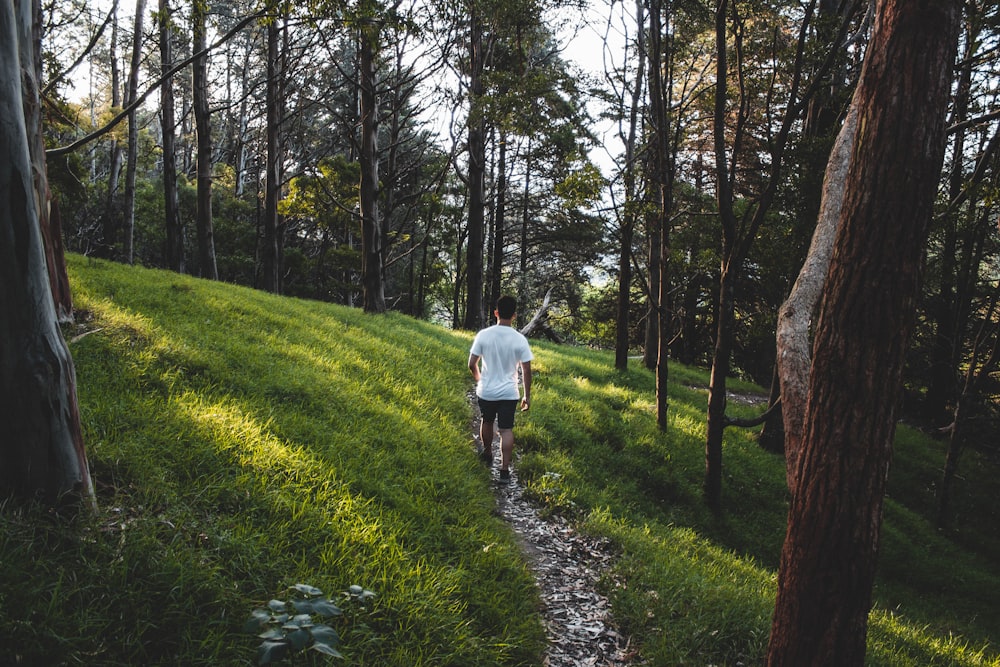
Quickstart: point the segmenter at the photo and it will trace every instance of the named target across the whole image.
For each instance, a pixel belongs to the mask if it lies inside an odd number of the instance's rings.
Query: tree
[[[211,115],[209,106],[207,41],[206,36],[206,16],[208,8],[206,0],[193,0],[192,15],[193,48],[196,53],[206,52],[201,57],[197,57],[192,64],[194,109],[197,132],[197,206],[196,225],[198,245],[198,276],[214,280],[218,279],[214,242],[212,206],[213,145],[211,135]]]
[[[263,236],[261,252],[261,287],[267,291],[277,294],[281,293],[281,240],[282,228],[279,218],[278,205],[283,178],[281,151],[281,122],[284,108],[282,95],[284,71],[281,54],[280,39],[282,31],[278,17],[267,18],[266,31],[266,42],[267,46],[266,67],[266,151],[265,192],[263,218]]]
[[[802,444],[779,571],[778,591],[767,658],[769,665],[864,665],[868,618],[878,548],[882,506],[900,393],[904,353],[913,324],[921,267],[944,150],[944,127],[961,7],[957,0],[885,0],[878,4],[877,19],[854,100],[858,119],[837,236],[816,330]]]
[[[184,247],[185,243],[184,229],[179,212],[175,141],[176,126],[172,75],[173,55],[173,28],[169,0],[159,0],[158,15],[161,63],[161,69],[164,75],[161,85],[161,108],[164,208],[166,236],[166,261],[169,268],[179,273],[185,273]]]
[[[114,257],[118,230],[118,215],[116,209],[116,198],[118,193],[122,162],[122,148],[117,138],[113,136],[111,140],[106,207],[103,224],[102,237],[97,249],[97,254],[109,259]],[[111,88],[112,108],[121,107],[120,76],[117,53],[118,31],[118,8],[117,0],[112,5],[111,11],[112,19],[112,32],[110,42]]]
[[[637,162],[636,151],[640,104],[643,96],[643,83],[645,76],[646,57],[645,38],[645,7],[641,0],[635,2],[636,43],[637,62],[635,82],[632,88],[626,129],[618,131],[625,147],[623,172],[624,200],[622,207],[619,240],[618,270],[619,274],[616,315],[615,367],[623,371],[627,369],[630,343],[629,316],[632,284],[633,244],[638,208],[636,185]]]
[[[365,6],[359,21],[359,73],[361,129],[359,161],[360,165],[360,197],[362,240],[362,267],[364,294],[364,311],[371,313],[381,313],[385,311],[383,229],[378,207],[378,119],[379,111],[376,99],[376,59],[379,46],[380,19],[373,16],[374,7]]]
[[[484,108],[484,82],[485,60],[482,10],[477,1],[473,0],[470,10],[469,55],[469,99],[470,107],[468,123],[468,243],[466,277],[466,301],[463,328],[471,330],[479,329],[485,322],[483,253],[485,240],[485,208],[486,138]]]
[[[746,21],[737,2],[718,0],[716,4],[716,83],[713,126],[716,195],[722,232],[714,343],[709,384],[704,495],[707,505],[716,510],[721,509],[722,473],[722,439],[728,420],[726,416],[726,385],[731,366],[735,319],[736,289],[743,275],[748,254],[772,206],[783,171],[783,161],[795,125],[829,67],[829,57],[808,85],[803,83],[806,44],[817,0],[813,0],[803,8],[797,38],[785,45],[778,40],[770,47],[792,56],[777,60],[782,63],[770,79],[754,83],[750,81],[746,57],[751,28],[765,25],[763,7],[753,22]],[[730,23],[733,29],[736,78],[738,88],[736,104],[730,108],[728,35]],[[753,106],[762,98],[766,101],[763,127],[754,127]],[[769,120],[774,99],[779,94],[786,95],[775,121]],[[750,199],[742,209],[737,205],[741,188]],[[750,174],[761,170],[766,176],[757,184]],[[768,160],[756,169],[749,167],[760,160],[760,155],[766,155]],[[726,121],[735,115],[734,126]]]
[[[138,153],[138,134],[137,113],[134,105],[138,97],[138,81],[142,55],[141,51],[145,6],[145,0],[136,0],[131,56],[126,95],[126,108],[131,109],[128,113],[128,135],[126,180],[123,207],[124,222],[123,227],[123,258],[126,263],[132,264],[134,259],[135,200]]]
[[[0,201],[6,202],[0,209],[0,425],[0,493],[30,498],[39,495],[49,502],[65,501],[70,496],[93,504],[93,489],[84,448],[77,404],[73,362],[58,325],[42,231],[47,219],[49,200],[41,138],[39,87],[40,71],[36,66],[36,39],[32,33],[33,11],[40,7],[27,0],[0,4],[0,86],[0,113],[5,120],[0,126]]]

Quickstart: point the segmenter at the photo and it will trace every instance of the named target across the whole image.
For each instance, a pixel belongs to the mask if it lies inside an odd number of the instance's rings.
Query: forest
[[[998,232],[1000,7],[984,0],[641,0],[634,4],[524,0],[262,3],[74,2],[18,2],[9,19],[5,70],[29,63],[18,87],[40,219],[56,317],[65,323],[73,317],[62,252],[168,271],[381,314],[391,311],[466,332],[482,328],[501,293],[516,295],[524,322],[537,312],[536,334],[557,343],[613,350],[615,369],[646,368],[655,375],[655,417],[661,432],[668,429],[670,363],[708,369],[703,500],[712,511],[722,511],[724,434],[761,423],[759,446],[784,456],[791,503],[769,662],[802,665],[810,646],[841,665],[863,658],[864,641],[841,641],[869,607],[875,558],[863,556],[856,571],[841,564],[875,549],[896,424],[902,420],[938,437],[946,454],[935,487],[936,523],[944,531],[952,525],[955,481],[968,450],[995,459],[1000,371],[1000,236]],[[731,415],[726,384],[739,379],[771,388],[768,404],[757,417]],[[859,583],[811,618],[789,600],[822,595],[821,576],[832,571]],[[848,517],[831,515],[830,497],[859,499]],[[815,541],[804,527],[823,517],[833,522],[824,542]],[[21,278],[3,275],[8,301],[19,303]],[[791,554],[814,556],[815,571],[796,570]],[[570,56],[582,41],[600,71]],[[14,229],[11,255],[21,260],[24,234]],[[72,378],[49,384],[72,394]]]

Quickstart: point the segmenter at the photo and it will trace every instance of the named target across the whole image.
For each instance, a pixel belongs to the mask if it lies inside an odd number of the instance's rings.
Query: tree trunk
[[[196,222],[198,245],[198,276],[217,281],[218,275],[214,243],[212,201],[213,149],[211,134],[211,121],[208,91],[208,53],[192,62],[193,94],[193,103],[197,135],[197,207]],[[206,0],[194,0],[192,9],[193,37],[193,48],[196,53],[205,50],[207,45],[206,32],[206,19],[207,7]]]
[[[383,237],[377,202],[378,190],[378,158],[377,153],[378,111],[376,107],[375,74],[375,41],[378,36],[373,22],[362,27],[359,43],[361,137],[360,164],[360,198],[362,237],[362,266],[364,293],[364,311],[370,313],[383,313],[386,309],[383,281]]]
[[[924,408],[927,416],[933,420],[942,418],[947,414],[949,402],[956,396],[958,371],[954,362],[960,354],[956,354],[956,347],[960,348],[964,339],[963,329],[959,323],[959,311],[955,291],[957,279],[957,221],[962,215],[956,211],[944,219],[944,233],[939,260],[939,281],[937,299],[929,314],[933,323],[934,330],[929,363],[929,380]],[[976,51],[980,42],[979,34],[967,34],[963,40],[965,47],[957,84],[950,125],[960,124],[968,118],[972,71]],[[966,183],[965,163],[967,159],[965,152],[966,129],[960,126],[953,136],[949,181],[949,201],[956,201],[961,195]],[[972,22],[965,22],[968,29],[973,30]]]
[[[974,412],[974,407],[979,401],[979,386],[982,380],[995,371],[1000,353],[1000,327],[996,319],[997,304],[1000,297],[1000,283],[998,283],[990,299],[990,303],[973,344],[967,364],[965,379],[962,390],[956,398],[953,413],[953,419],[949,431],[949,441],[943,473],[938,494],[938,526],[944,528],[949,527],[952,519],[951,507],[953,482],[958,470],[959,461],[964,448],[964,426]],[[989,351],[984,351],[991,337],[993,342]]]
[[[122,256],[125,263],[132,264],[134,260],[134,233],[138,138],[137,114],[134,109],[128,113],[128,137],[126,179],[123,206],[123,247]],[[126,105],[131,107],[138,97],[138,80],[142,57],[141,49],[145,6],[145,0],[136,0],[131,58],[126,97]]]
[[[281,178],[280,141],[280,102],[279,79],[284,74],[280,71],[279,52],[279,29],[277,19],[268,23],[266,31],[267,47],[266,118],[266,157],[265,198],[263,216],[263,234],[261,254],[262,274],[262,286],[264,290],[276,294],[280,293],[279,270],[280,272],[278,206]]]
[[[802,445],[779,572],[778,591],[768,652],[768,665],[863,665],[884,493],[894,434],[904,355],[913,324],[922,258],[943,158],[945,117],[961,6],[957,0],[886,0],[881,2],[855,98],[859,124],[846,182],[842,214],[816,331]]]
[[[117,138],[111,137],[107,195],[103,218],[102,237],[96,253],[99,257],[114,259],[118,233],[118,213],[116,209],[116,200],[118,192],[122,163],[122,147]],[[111,105],[114,111],[122,106],[120,79],[117,50],[118,34],[118,24],[117,2],[112,5],[112,28],[109,58],[111,70]]]
[[[175,134],[176,128],[172,76],[166,76],[161,85],[161,114],[164,203],[166,238],[166,248],[165,257],[168,268],[179,273],[185,273],[184,251],[185,240],[183,226],[180,218],[177,183]],[[172,32],[173,28],[168,0],[159,0],[159,11],[158,15],[161,59],[161,70],[164,75],[168,74],[173,64]]]
[[[850,161],[857,124],[857,109],[852,105],[831,153],[823,183],[823,193],[818,220],[807,256],[789,296],[779,309],[776,334],[777,362],[783,419],[787,485],[792,492],[796,489],[798,458],[801,447],[811,361],[809,328],[826,281],[842,209],[846,176]]]
[[[824,146],[828,137],[834,136],[841,113],[841,105],[836,99],[846,83],[846,78],[840,67],[834,67],[829,84],[818,91],[808,105],[803,126],[803,141],[812,145]],[[831,43],[840,52],[843,48],[843,35],[838,39],[838,27],[858,8],[859,2],[852,5],[835,0],[820,0],[818,6],[819,20],[816,27],[819,43]],[[758,436],[758,443],[766,450],[780,454],[785,453],[784,403],[776,408],[765,422]],[[796,217],[801,228],[815,231],[824,195],[822,188],[814,198],[812,188],[808,188],[805,199]],[[830,151],[808,150],[803,168],[811,175],[826,171],[831,166]],[[768,406],[770,410],[781,397],[780,351],[775,361]],[[804,316],[806,329],[815,305],[814,299],[808,306],[809,313]],[[808,355],[808,336],[804,342],[806,355]],[[802,378],[803,393],[807,378]],[[827,258],[827,265],[823,267],[823,281],[828,263]],[[839,203],[835,217],[839,215]],[[842,185],[843,178],[841,174],[839,180]],[[843,156],[844,162],[850,156]],[[832,236],[828,239],[832,245]],[[814,298],[818,298],[819,290]]]
[[[637,66],[629,113],[628,133],[624,142],[625,150],[624,181],[625,199],[619,243],[619,279],[617,301],[615,363],[616,370],[627,370],[630,342],[630,318],[633,248],[635,222],[637,217],[636,194],[636,142],[639,122],[638,115],[642,96],[646,62],[645,43],[645,9],[642,0],[636,0],[636,24],[639,28],[636,39]]]
[[[507,179],[506,172],[507,166],[506,162],[507,147],[506,136],[502,135],[499,142],[499,155],[497,165],[496,203],[494,221],[491,285],[489,307],[494,306],[501,295],[503,258],[505,247],[505,230]]]
[[[474,9],[471,20],[470,55],[470,111],[468,137],[469,166],[468,170],[469,188],[468,239],[466,282],[467,286],[464,329],[477,330],[485,324],[485,310],[483,301],[484,283],[484,241],[485,225],[484,221],[485,197],[485,124],[481,107],[483,94],[483,44],[482,27]]]
[[[659,321],[657,303],[657,299],[660,292],[660,263],[659,259],[660,237],[661,232],[656,219],[652,214],[647,213],[645,217],[648,237],[646,249],[647,259],[646,311],[645,334],[643,352],[643,367],[655,371],[658,353],[658,331]]]
[[[719,291],[715,325],[716,334],[711,367],[707,413],[705,460],[706,464],[703,491],[706,504],[715,511],[721,510],[722,466],[722,442],[725,426],[726,384],[729,371],[734,313],[735,286],[742,258],[737,253],[735,240],[737,225],[733,205],[733,189],[727,161],[726,124],[728,92],[727,23],[728,0],[717,0],[715,21],[716,41],[716,80],[713,131],[715,159],[716,191],[720,220],[723,230]]]
[[[718,307],[716,313],[716,334],[710,373],[707,413],[708,413],[705,458],[705,473],[703,485],[703,493],[706,505],[714,511],[721,511],[723,441],[727,395],[726,381],[729,373],[732,347],[735,296],[734,291],[736,278],[733,267],[724,265],[721,269]]]
[[[657,218],[655,225],[659,229],[656,261],[658,265],[659,289],[655,295],[657,320],[656,355],[656,408],[658,429],[665,433],[667,426],[669,361],[669,343],[671,332],[671,314],[669,306],[669,253],[670,233],[669,220],[672,203],[672,170],[669,155],[670,148],[667,110],[669,91],[669,81],[665,81],[665,57],[670,58],[663,45],[663,24],[661,0],[649,0],[649,90],[653,156],[651,160],[653,167],[650,182],[654,199],[654,214]]]
[[[47,224],[48,190],[41,140],[39,73],[35,64],[39,45],[33,34],[33,23],[40,15],[38,4],[28,0],[0,3],[0,90],[6,91],[0,98],[0,162],[0,228],[0,494],[27,498],[40,497],[51,503],[75,499],[94,505],[93,489],[82,438],[76,394],[74,366],[57,321],[42,231]]]

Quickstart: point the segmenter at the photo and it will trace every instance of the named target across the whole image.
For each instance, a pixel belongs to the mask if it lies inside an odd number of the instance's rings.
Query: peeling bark
[[[778,370],[785,436],[786,476],[789,489],[794,492],[801,440],[811,361],[810,325],[816,306],[825,284],[842,207],[845,181],[852,151],[854,134],[857,127],[857,112],[853,103],[831,152],[824,179],[820,213],[807,256],[789,296],[779,310],[776,333]]]
[[[47,224],[49,203],[44,153],[37,149],[41,144],[37,70],[34,66],[35,42],[32,27],[32,0],[0,3],[0,146],[0,494],[29,498],[38,497],[51,504],[73,499],[93,504],[93,489],[82,440],[72,359],[58,325],[43,237],[43,226]]]

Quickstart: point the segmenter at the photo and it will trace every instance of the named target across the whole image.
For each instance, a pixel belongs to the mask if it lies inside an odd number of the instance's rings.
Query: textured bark
[[[778,370],[785,438],[786,475],[789,489],[794,492],[796,479],[795,475],[800,451],[811,361],[810,346],[810,325],[826,280],[843,203],[844,189],[857,123],[857,109],[852,105],[832,150],[825,175],[820,213],[807,256],[789,296],[779,310],[776,333]]]
[[[375,79],[375,51],[376,29],[373,24],[362,28],[359,47],[361,136],[360,163],[360,198],[362,237],[362,267],[364,294],[364,311],[371,313],[383,313],[386,309],[383,280],[383,232],[378,207],[378,159],[377,150],[378,112],[376,104]]]
[[[779,572],[778,591],[767,660],[771,666],[836,665],[864,665],[868,619],[881,524],[881,514],[901,386],[903,358],[913,325],[921,263],[943,158],[945,117],[961,6],[957,0],[885,0],[878,4],[877,19],[854,101],[859,119],[846,183],[841,220],[817,324],[802,441]]]
[[[5,121],[0,124],[0,494],[25,498],[40,497],[51,504],[73,498],[93,504],[93,489],[85,455],[76,396],[74,364],[58,326],[42,232],[48,210],[48,190],[41,142],[38,71],[34,65],[37,43],[33,37],[32,17],[37,6],[26,0],[0,4],[0,116]]]

